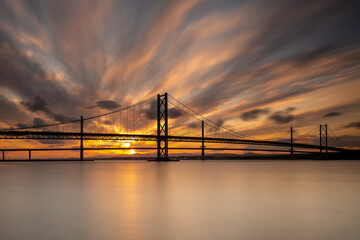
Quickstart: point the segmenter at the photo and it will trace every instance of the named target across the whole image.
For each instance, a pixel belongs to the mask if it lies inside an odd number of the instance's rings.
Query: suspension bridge
[[[237,151],[270,152],[288,153],[292,159],[296,153],[312,153],[317,152],[326,156],[331,152],[346,152],[345,144],[341,141],[327,125],[321,125],[304,134],[294,137],[295,131],[291,128],[289,141],[279,141],[261,140],[236,132],[201,115],[169,94],[165,93],[147,99],[136,104],[103,114],[94,116],[77,119],[70,121],[38,126],[4,129],[0,131],[0,151],[2,151],[2,159],[5,160],[5,152],[27,151],[31,160],[31,152],[44,151],[79,151],[79,160],[85,160],[84,152],[90,151],[121,150],[149,150],[156,151],[157,161],[172,161],[169,151],[176,151],[193,150],[201,152],[201,159],[205,160],[205,151]],[[319,145],[299,141],[314,136],[319,130]],[[21,147],[1,147],[1,141],[10,141],[16,141],[16,145]],[[256,148],[242,148],[235,146],[256,145]],[[328,146],[328,138],[334,142],[336,146]],[[180,146],[185,143],[193,143],[197,146]],[[328,136],[328,128],[332,135]],[[42,142],[42,147],[37,146]]]

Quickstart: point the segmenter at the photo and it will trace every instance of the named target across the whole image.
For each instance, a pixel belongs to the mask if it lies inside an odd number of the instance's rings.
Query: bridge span
[[[80,146],[68,148],[52,146],[51,148],[0,148],[1,151],[29,151],[29,158],[31,151],[59,151],[76,150],[80,151],[80,160],[84,159],[84,151],[99,150],[134,149],[152,149],[157,150],[157,159],[166,161],[170,160],[168,150],[170,149],[183,150],[201,150],[203,160],[205,157],[205,150],[223,150],[230,151],[234,150],[251,151],[288,152],[293,157],[294,152],[302,152],[318,150],[322,153],[335,152],[344,152],[349,151],[345,148],[335,147],[328,146],[328,125],[320,125],[320,138],[319,145],[304,143],[294,142],[293,135],[293,129],[291,128],[290,142],[262,140],[255,139],[233,131],[217,124],[192,110],[177,100],[171,97],[172,101],[168,101],[168,94],[165,93],[126,108],[123,108],[112,112],[100,115],[67,122],[16,129],[8,129],[0,131],[0,140],[18,139],[39,140],[80,140]],[[102,146],[96,147],[84,147],[83,141],[104,140],[110,140],[125,141],[130,140],[140,142],[157,142],[157,147],[114,147]],[[263,149],[253,148],[205,147],[205,143],[244,145],[256,145],[289,148],[287,149]],[[169,147],[169,142],[180,143],[201,143],[201,147]],[[305,134],[299,138],[302,139],[308,135],[315,133],[316,129],[314,129],[309,133]],[[71,125],[72,127],[66,131],[65,127]],[[149,129],[157,134],[149,134]],[[144,134],[138,134],[143,131],[147,133]],[[94,128],[101,128],[96,130],[94,133]],[[122,117],[122,113],[126,118]],[[84,129],[87,125],[88,129]]]
[[[20,131],[6,131],[4,132],[0,132],[0,139],[50,139],[54,140],[56,139],[79,140],[118,140],[123,141],[127,140],[142,141],[151,141],[158,142],[158,136],[156,135],[127,134],[99,133],[88,133],[70,132],[64,133],[60,132],[56,132]],[[278,146],[283,147],[293,147],[305,149],[321,149],[321,145],[317,145],[298,143],[294,143],[274,141],[257,140],[245,139],[235,139],[221,138],[201,137],[179,136],[174,136],[168,135],[167,138],[168,142],[192,142],[219,143],[253,145]],[[347,151],[347,149],[340,148],[336,147],[332,147],[328,146],[327,149],[329,151],[337,151],[335,152]],[[150,149],[158,149],[156,148],[147,148]],[[182,149],[189,149],[187,148],[179,148]],[[101,149],[100,147],[95,149]]]

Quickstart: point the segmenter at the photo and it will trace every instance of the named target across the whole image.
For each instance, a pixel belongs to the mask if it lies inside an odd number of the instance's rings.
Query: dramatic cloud
[[[2,115],[4,118],[0,121],[0,128],[8,128],[13,124],[8,124],[12,122],[12,123],[16,124],[16,122],[21,120],[24,116],[25,115],[17,105],[16,102],[15,102],[10,99],[6,98],[5,94],[3,97],[0,93],[0,112],[3,113]],[[4,116],[6,115],[6,119]]]
[[[131,105],[160,93],[168,92],[173,96],[203,115],[215,121],[221,118],[229,128],[255,136],[281,134],[281,126],[268,126],[268,120],[281,124],[293,122],[306,129],[326,119],[329,124],[338,126],[342,134],[360,134],[358,128],[340,128],[347,124],[340,121],[357,122],[360,109],[358,90],[360,86],[360,21],[357,1],[328,0],[280,1],[251,0],[237,1],[232,0],[214,1],[208,0],[128,1],[94,0],[90,1],[0,1],[0,112],[0,128],[14,127],[19,124],[32,125],[35,118],[41,118],[47,123],[64,121],[97,115],[104,112]],[[156,100],[140,111],[143,119],[149,122],[156,119]],[[181,112],[169,106],[169,117],[177,120],[184,116]],[[296,112],[285,110],[287,106],[296,106]]]
[[[201,127],[201,122],[195,121],[197,122],[194,122],[187,124],[188,129],[189,128],[196,129],[200,129]]]
[[[153,101],[152,101],[147,109],[143,109],[142,112],[148,120],[156,120],[157,118],[157,101],[155,100]],[[178,118],[182,116],[182,112],[178,108],[172,107],[168,109],[168,116],[170,119],[174,119]]]
[[[241,116],[241,117],[244,121],[255,120],[261,115],[263,115],[269,113],[269,109],[255,109],[250,111],[244,112]]]
[[[109,100],[106,100],[102,101],[97,101],[96,106],[103,109],[112,110],[117,109],[121,107],[122,106],[117,103],[117,102]]]
[[[5,122],[11,122],[16,125],[15,123],[29,114],[22,111],[18,104],[22,105],[32,112],[42,112],[46,114],[55,121],[63,122],[72,119],[64,114],[56,112],[52,109],[56,109],[60,111],[72,113],[74,108],[79,102],[78,98],[71,95],[63,84],[57,80],[56,75],[51,72],[46,72],[36,60],[30,58],[5,36],[0,30],[0,92],[6,96],[12,96],[10,100],[4,101],[4,106],[8,109],[10,114],[17,114],[12,117],[2,120]],[[51,109],[49,107],[49,101],[51,104]]]
[[[356,121],[358,122],[352,122],[346,125],[345,128],[356,128],[360,129],[360,121]]]
[[[17,128],[23,128],[36,127],[46,125],[46,122],[42,119],[37,117],[33,119],[33,123],[32,125],[28,125],[21,123],[16,124]]]
[[[34,118],[33,121],[35,128],[37,126],[41,126],[46,125],[46,123],[43,119],[39,118]]]
[[[41,95],[60,106],[60,99],[64,105],[72,101],[72,105],[78,103],[68,92],[67,88],[62,83],[57,81],[54,74],[46,72],[39,63],[25,55],[25,53],[21,51],[12,43],[8,42],[2,37],[0,31],[0,65],[2,66],[0,69],[0,86],[23,98],[33,98],[41,93]]]
[[[346,146],[351,147],[359,147],[360,145],[360,136],[343,135],[342,135],[337,138],[341,139],[342,143],[344,143]]]
[[[145,115],[146,119],[150,120],[154,120],[157,119],[157,100],[152,100],[154,101],[151,101],[147,109],[143,109],[142,112]]]
[[[46,100],[45,100],[39,96],[38,95],[35,99],[25,102],[21,102],[22,105],[26,106],[29,110],[34,112],[41,111],[46,112],[44,113],[49,113],[51,112],[48,107]]]
[[[105,120],[103,123],[106,125],[112,125],[113,123],[113,122],[109,120]]]
[[[275,121],[276,123],[283,124],[291,122],[294,118],[295,117],[291,114],[290,113],[296,109],[292,107],[282,111],[278,111],[272,114],[269,118],[271,120]]]
[[[31,127],[31,126],[21,123],[17,123],[19,124],[16,124],[17,128],[26,128]]]
[[[64,122],[68,121],[73,120],[73,118],[65,116],[65,115],[53,112],[48,106],[48,104],[46,100],[39,96],[38,96],[31,100],[24,102],[19,102],[23,105],[28,108],[28,110],[32,111],[33,112],[42,112],[46,114],[49,117],[58,122]]]
[[[223,126],[223,125],[225,121],[222,119],[218,119],[216,122],[217,125],[222,126]]]
[[[169,118],[177,118],[181,116],[182,114],[181,110],[180,110],[176,108],[172,108],[168,109],[168,114]]]
[[[341,115],[341,113],[339,112],[332,112],[328,113],[322,116],[325,117],[332,117]]]

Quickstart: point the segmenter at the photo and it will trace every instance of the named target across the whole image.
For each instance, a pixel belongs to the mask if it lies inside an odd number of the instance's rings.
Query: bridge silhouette
[[[291,126],[289,142],[257,139],[234,131],[219,124],[196,112],[170,95],[166,93],[146,99],[136,104],[103,114],[69,121],[45,125],[19,128],[4,129],[0,131],[0,140],[33,140],[39,142],[50,140],[63,141],[76,140],[80,143],[76,146],[72,143],[70,147],[57,143],[49,143],[52,147],[40,147],[1,148],[3,161],[5,158],[5,151],[28,151],[30,160],[32,151],[80,151],[80,160],[85,160],[84,151],[103,150],[157,150],[157,161],[171,161],[168,150],[196,150],[201,152],[201,159],[205,160],[205,151],[243,151],[288,153],[292,159],[295,153],[312,153],[317,152],[327,157],[329,152],[345,152],[349,149],[336,146],[328,146],[328,138],[338,145],[345,146],[342,142],[327,125],[321,125],[304,134],[300,135],[295,138],[293,129]],[[116,146],[112,144],[104,144],[100,141],[115,140],[119,142],[130,141],[142,143],[157,143],[150,146],[146,145],[138,146]],[[319,145],[297,142],[315,134],[319,131]],[[169,143],[197,143],[202,145],[195,147],[169,147]],[[233,146],[248,145],[269,146],[265,149],[255,148],[228,147],[229,144]],[[217,147],[205,146],[205,144],[218,145]],[[332,137],[328,135],[328,127],[332,134]],[[83,144],[91,142],[87,147]]]

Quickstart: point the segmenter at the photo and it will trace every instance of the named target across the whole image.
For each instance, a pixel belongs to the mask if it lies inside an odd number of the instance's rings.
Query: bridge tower
[[[290,142],[291,146],[290,147],[291,158],[293,161],[294,157],[294,153],[293,140],[293,127],[291,127],[290,132]]]
[[[168,94],[166,93],[162,95],[158,94],[157,97],[157,161],[167,161],[169,160],[168,153]]]
[[[84,156],[83,141],[83,116],[81,116],[80,127],[80,159],[81,161],[84,160]]]
[[[201,152],[202,152],[201,156],[201,160],[205,160],[205,148],[204,141],[205,143],[204,138],[204,121],[202,121],[202,141]]]
[[[321,155],[325,147],[326,157],[327,159],[328,157],[328,140],[327,142],[328,138],[327,129],[327,124],[323,125],[320,124],[320,153]]]

